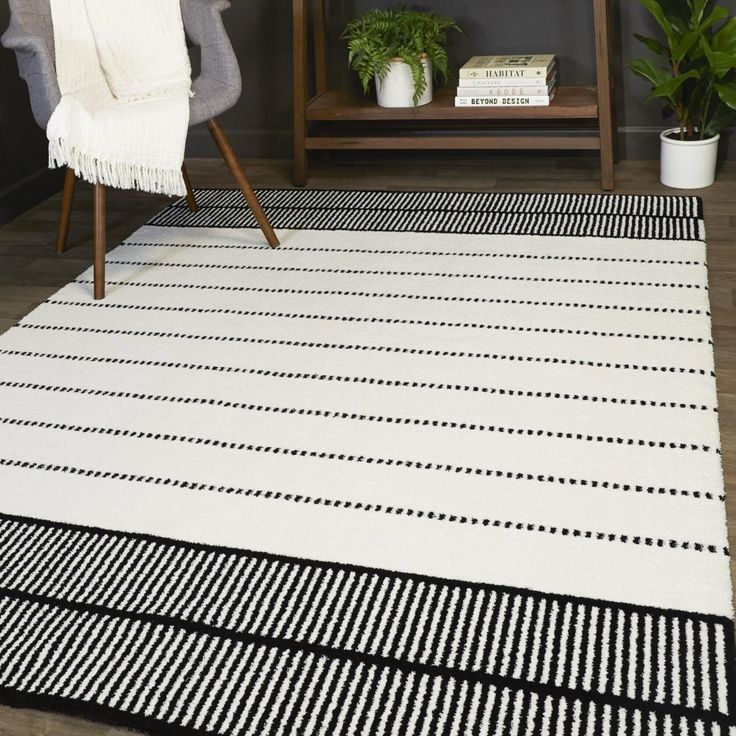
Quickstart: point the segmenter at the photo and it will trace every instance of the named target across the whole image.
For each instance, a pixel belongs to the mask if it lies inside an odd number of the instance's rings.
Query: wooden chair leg
[[[105,264],[106,242],[106,187],[98,182],[94,188],[94,232],[93,247],[94,299],[102,299],[105,295]]]
[[[68,236],[74,197],[75,189],[76,177],[73,169],[67,167],[65,174],[61,209],[56,246],[56,253],[64,253]]]
[[[223,129],[214,118],[208,121],[209,130],[222,156],[231,172],[266,239],[272,248],[278,247],[280,243],[261,206],[250,183],[235,154]]]
[[[185,164],[182,164],[182,173],[187,192],[186,197],[187,204],[191,212],[197,212],[199,209]]]

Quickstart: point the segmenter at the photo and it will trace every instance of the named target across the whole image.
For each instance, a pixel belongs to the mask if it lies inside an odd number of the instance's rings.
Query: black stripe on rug
[[[259,190],[258,195],[274,228],[291,229],[512,235],[537,235],[563,237],[593,237],[698,241],[703,239],[702,202],[696,197],[684,197],[612,195],[397,192],[379,192],[293,189],[289,190]],[[256,228],[257,223],[237,190],[210,190],[197,190],[199,210],[191,213],[184,200],[178,200],[148,222],[149,226],[184,227]]]
[[[430,719],[436,734],[471,734],[483,723],[502,723],[512,706],[526,722],[556,713],[564,724],[610,717],[627,733],[636,722],[650,724],[657,734],[702,722],[708,733],[726,733],[734,712],[734,649],[732,623],[724,618],[403,573],[183,542],[151,536],[1,515],[0,520],[0,638],[3,688],[0,698],[8,703],[24,699],[66,711],[65,702],[79,714],[115,709],[124,723],[146,718],[194,733],[223,730],[230,734],[276,732],[281,724],[297,734],[317,712],[331,724],[328,733],[374,733],[378,717],[391,733],[418,734]],[[33,640],[38,626],[48,631],[43,640]]]

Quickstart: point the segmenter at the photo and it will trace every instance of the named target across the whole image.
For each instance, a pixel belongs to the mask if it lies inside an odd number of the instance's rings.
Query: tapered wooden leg
[[[69,229],[74,197],[76,178],[73,169],[67,167],[65,174],[61,209],[56,246],[56,253],[63,253],[65,250]]]
[[[93,249],[94,257],[93,261],[94,283],[94,299],[102,299],[105,295],[105,263],[106,241],[106,189],[104,185],[97,183],[94,189],[94,230]]]
[[[187,192],[186,197],[187,204],[191,212],[197,212],[199,209],[187,170],[185,165],[182,165],[182,173]]]
[[[279,247],[280,243],[271,226],[256,196],[254,191],[237,158],[222,128],[214,118],[208,121],[209,130],[221,154],[237,183],[259,226],[263,232],[269,244],[273,248]]]

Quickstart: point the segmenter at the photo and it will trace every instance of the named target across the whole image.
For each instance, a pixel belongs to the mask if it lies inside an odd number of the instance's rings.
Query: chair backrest
[[[196,124],[220,114],[234,105],[240,96],[241,82],[238,62],[219,14],[230,5],[226,0],[181,0],[182,14],[187,35],[194,44],[201,47],[201,75],[192,82],[195,95],[190,102],[190,124]],[[53,26],[51,13],[50,0],[9,0],[11,15],[11,25],[0,40],[4,46],[15,51],[21,76],[27,83],[35,120],[44,130],[61,97],[56,76]]]
[[[39,125],[44,129],[60,98],[54,63],[55,56],[53,27],[51,13],[50,0],[9,0],[11,15],[11,25],[2,40],[4,44],[16,52],[20,75],[27,83],[34,117]]]

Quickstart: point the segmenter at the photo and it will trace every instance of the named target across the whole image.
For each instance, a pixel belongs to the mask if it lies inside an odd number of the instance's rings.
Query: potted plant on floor
[[[401,8],[397,9],[373,9],[348,23],[342,35],[348,42],[350,68],[357,72],[367,95],[372,81],[376,84],[378,105],[385,107],[407,107],[423,105],[433,101],[433,78],[447,79],[448,61],[445,47],[448,30],[461,31],[454,20],[440,15]]]
[[[675,115],[678,125],[661,132],[661,182],[670,187],[692,189],[708,186],[714,182],[720,132],[736,120],[736,18],[730,17],[726,9],[715,5],[713,0],[640,0],[664,33],[664,38],[658,39],[635,34],[637,39],[666,61],[663,66],[646,59],[636,59],[628,62],[628,69],[651,83],[652,91],[647,100],[660,99],[665,102],[666,112]]]

